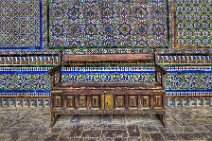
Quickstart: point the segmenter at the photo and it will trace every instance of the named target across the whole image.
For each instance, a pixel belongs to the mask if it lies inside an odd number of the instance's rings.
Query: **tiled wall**
[[[68,13],[60,9],[61,5],[65,5],[70,13],[70,8],[66,4],[71,1],[67,0],[61,3],[61,0],[33,0],[27,1],[30,3],[28,7],[21,6],[27,2],[22,0],[18,2],[17,0],[0,0],[0,24],[4,26],[0,26],[0,54],[20,54],[34,53],[34,56],[22,57],[5,57],[0,55],[0,106],[16,106],[49,107],[50,83],[50,78],[47,71],[58,63],[58,57],[53,54],[58,54],[57,50],[50,49],[51,47],[58,48],[70,48],[64,52],[78,54],[85,53],[125,53],[148,52],[155,51],[146,43],[150,42],[157,47],[157,52],[164,53],[173,54],[173,56],[162,56],[159,58],[160,64],[164,66],[168,72],[166,76],[166,104],[169,106],[207,106],[212,105],[212,60],[211,51],[212,53],[211,40],[212,36],[209,34],[204,38],[207,33],[205,29],[210,33],[211,25],[211,0],[204,0],[199,3],[193,1],[177,0],[175,4],[175,0],[141,0],[140,2],[155,4],[154,10],[148,9],[140,3],[141,9],[147,12],[146,19],[140,21],[149,22],[153,25],[150,16],[156,16],[155,18],[163,23],[165,21],[167,26],[163,37],[166,35],[167,39],[163,39],[163,45],[156,43],[160,41],[155,35],[155,42],[151,42],[154,33],[143,38],[128,40],[128,34],[120,35],[120,44],[112,44],[117,46],[112,48],[108,47],[110,39],[114,40],[113,36],[105,38],[105,44],[96,44],[95,39],[96,35],[90,35],[84,39],[74,37],[76,33],[72,35],[60,29],[55,30],[55,32],[63,31],[64,35],[56,36],[53,32],[53,25],[61,24],[65,25],[73,22],[77,19],[66,19],[60,20],[57,14],[61,14],[60,12]],[[130,68],[126,66],[122,68],[101,68],[97,70],[90,68],[91,72],[85,73],[79,68],[64,68],[63,75],[65,81],[151,81],[153,78],[154,70],[151,68]],[[188,25],[191,15],[202,20],[201,24],[196,26],[195,20],[192,20],[194,27]],[[132,0],[110,0],[114,3],[130,3],[135,2]],[[193,56],[192,53],[208,53],[208,56]],[[190,53],[190,56],[177,56],[177,53]],[[31,8],[32,16],[23,15]],[[71,44],[77,43],[83,43],[74,48],[71,48]],[[205,1],[208,3],[206,12],[204,9]],[[156,18],[161,16],[165,17],[164,21]],[[82,47],[82,44],[96,47]],[[185,13],[180,12],[178,9],[184,9]],[[127,14],[123,12],[124,16],[121,18],[126,18]],[[24,39],[30,35],[34,38]],[[134,43],[139,43],[141,47],[136,46]],[[107,19],[111,25],[112,19]],[[88,4],[91,8],[95,4]],[[12,8],[18,5],[19,9]],[[194,12],[199,7],[198,13]],[[199,25],[201,30],[196,30]],[[189,13],[189,7],[193,13]],[[183,16],[185,21],[180,20]],[[159,7],[163,7],[162,12]],[[80,32],[82,36],[85,32]],[[17,43],[15,39],[20,39]],[[114,74],[114,70],[119,73]],[[184,24],[183,28],[179,25]],[[159,31],[162,29],[157,26]],[[56,14],[53,20],[53,14]],[[130,35],[134,33],[130,31]],[[131,44],[134,46],[126,46]],[[191,28],[192,33],[189,32]],[[140,40],[143,42],[136,42]],[[104,39],[101,39],[102,43]],[[15,38],[11,39],[9,37]]]

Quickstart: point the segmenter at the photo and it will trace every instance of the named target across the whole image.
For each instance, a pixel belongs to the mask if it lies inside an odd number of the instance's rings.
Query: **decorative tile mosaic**
[[[174,4],[174,17],[175,15],[174,22],[174,41],[175,47],[180,48],[189,47],[187,48],[200,47],[212,47],[212,35],[211,37],[212,29],[212,14],[211,16],[212,10],[212,0],[176,0]]]
[[[160,53],[172,53],[173,56],[166,55],[158,57],[160,64],[164,66],[168,72],[166,76],[166,105],[171,106],[212,106],[212,84],[211,80],[212,74],[212,58],[211,35],[211,0],[139,0],[141,1],[133,0],[88,0],[84,1],[74,0],[48,0],[37,1],[31,0],[0,0],[0,22],[2,26],[0,28],[0,54],[34,54],[34,56],[16,57],[12,57],[0,56],[0,107],[12,106],[19,107],[49,107],[50,85],[50,78],[47,72],[50,68],[58,63],[58,57],[53,54],[58,54],[58,50],[50,50],[49,46],[57,49],[61,47],[70,49],[64,50],[66,54],[125,53],[131,53],[152,52],[155,50],[149,46],[158,47],[156,51]],[[96,69],[94,68],[63,68],[63,77],[65,81],[149,81],[153,79],[154,70],[150,68],[129,67],[127,65],[119,67],[113,68],[104,67]],[[29,10],[31,7],[35,17],[23,17],[24,13],[19,9]],[[32,42],[23,42],[24,38],[30,36],[37,38]],[[21,25],[25,24],[22,20],[32,20],[37,22],[26,23],[27,28],[21,29]],[[12,39],[5,40],[6,36],[19,36],[18,42]],[[196,53],[206,53],[209,55],[204,56],[192,55]],[[13,23],[4,24],[6,20],[18,20]],[[5,29],[9,26],[16,23],[14,32],[11,28]],[[30,30],[30,34],[22,34],[21,30]],[[180,56],[176,53],[189,53],[189,56]],[[180,42],[181,38],[185,41],[181,46]],[[134,10],[138,11],[136,15],[132,14]],[[180,25],[175,27],[174,21]],[[20,35],[12,33],[20,31]],[[20,6],[25,3],[31,3],[28,5]],[[199,24],[195,21],[200,18]],[[116,46],[115,48],[107,47],[109,46]],[[181,28],[182,23],[186,26]],[[17,67],[10,67],[11,64]],[[5,14],[10,15],[5,18]],[[31,25],[33,29],[28,28]],[[12,6],[9,10],[8,6]],[[48,13],[50,17],[48,21]],[[50,23],[49,28],[47,22]],[[62,31],[60,27],[64,27]],[[166,46],[170,48],[162,48]],[[74,3],[74,5],[69,4]]]
[[[50,47],[56,48],[60,47],[65,48],[70,48],[82,46],[96,46],[100,47],[123,46],[137,46],[156,47],[167,46],[167,9],[165,0],[144,0],[140,1],[134,0],[87,0],[86,1],[72,0],[63,1],[59,0],[52,0],[50,6],[50,10],[49,14],[50,18],[50,30],[49,28]]]
[[[9,49],[26,48],[30,49],[31,48],[41,48],[42,44],[42,1],[40,0],[0,0],[0,26],[1,24],[0,31],[0,49]]]

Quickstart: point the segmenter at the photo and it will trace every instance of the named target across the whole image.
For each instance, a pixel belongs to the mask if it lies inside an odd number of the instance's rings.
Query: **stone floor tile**
[[[212,132],[200,132],[201,135],[206,139],[212,138]]]
[[[47,135],[45,134],[27,134],[29,135],[24,134],[26,135],[21,135],[18,139],[17,141],[44,141]],[[50,138],[54,140],[54,139],[50,137]]]
[[[167,108],[166,115],[168,124],[167,128],[162,127],[160,120],[153,115],[147,115],[135,116],[136,121],[133,121],[133,117],[123,116],[113,116],[107,115],[103,119],[102,116],[89,116],[89,118],[81,116],[60,116],[57,120],[56,124],[53,128],[49,128],[49,119],[50,117],[48,108],[39,109],[39,108],[32,109],[28,108],[12,109],[13,108],[7,109],[4,108],[0,109],[0,140],[6,141],[23,140],[27,140],[31,141],[36,140],[52,140],[62,141],[71,140],[92,140],[103,141],[128,140],[128,141],[135,140],[146,140],[153,141],[156,139],[161,138],[167,141],[170,140],[174,141],[175,140],[205,140],[209,141],[212,140],[211,129],[212,131],[212,124],[211,118],[212,112],[211,107],[205,108],[201,112],[202,108],[184,108],[179,107],[175,108]],[[97,137],[88,136],[93,134],[93,131],[102,131],[102,135]],[[140,132],[140,137],[136,135]],[[131,121],[133,122],[126,122],[126,120]],[[82,135],[87,137],[82,138]]]
[[[127,132],[126,131],[118,130],[102,130],[102,136],[105,137],[127,137]]]
[[[102,118],[103,117],[99,115],[95,116],[90,115],[89,118],[89,122],[92,123],[97,124],[101,123]]]
[[[71,117],[70,123],[79,123],[80,121],[81,116],[77,115],[75,115]]]
[[[212,132],[212,124],[208,124],[210,125],[205,125],[206,128]]]
[[[154,141],[164,141],[164,139],[161,133],[151,133],[150,136],[151,140]]]
[[[50,134],[43,140],[46,141],[57,141],[58,135],[56,134]]]
[[[126,129],[126,125],[122,124],[107,124],[109,125],[105,126],[105,129],[108,130],[118,130],[125,131]]]
[[[102,123],[112,123],[113,117],[113,115],[102,115],[101,122]]]
[[[82,133],[83,129],[83,125],[75,125],[71,128],[70,135],[68,136],[73,137],[80,137]]]
[[[179,125],[176,120],[166,120],[167,126],[170,127],[178,127]]]
[[[99,141],[99,138],[94,138],[91,137],[87,138],[83,138],[83,141]]]
[[[209,129],[205,128],[207,127],[201,126],[195,126],[193,127],[195,131],[200,132],[209,132]]]
[[[147,133],[142,133],[141,136],[141,140],[144,141],[152,141],[150,135]]]
[[[118,116],[113,116],[113,119],[112,124],[125,124],[125,115],[116,115]]]
[[[84,130],[82,134],[82,137],[100,137],[101,135],[101,130]]]
[[[128,141],[128,139],[126,138],[114,138],[114,141]]]
[[[3,141],[12,141],[12,139],[10,135],[11,134],[5,133],[0,133],[0,139]]]
[[[132,137],[128,138],[128,141],[141,141],[143,139],[140,137]]]
[[[37,129],[36,133],[39,134],[43,133],[47,133],[47,132],[49,128],[47,127],[41,127]]]
[[[140,131],[139,133],[138,125],[129,125],[127,126],[128,132],[130,137],[135,136],[140,136]]]
[[[55,134],[59,134],[61,132],[62,128],[51,128],[51,133]]]
[[[129,115],[125,117],[125,123],[128,124],[141,124],[142,122],[140,117],[143,115]]]
[[[198,133],[176,133],[176,137],[177,135],[178,139],[183,140],[202,140],[205,138],[203,136]]]
[[[173,130],[172,132],[170,128],[159,127],[159,129],[163,136],[165,140],[176,140],[177,138],[175,134],[174,135]]]
[[[70,138],[70,141],[83,141],[83,138]]]
[[[158,127],[152,126],[141,126],[140,128],[142,129],[140,131],[143,133],[152,133],[159,132],[159,131]]]

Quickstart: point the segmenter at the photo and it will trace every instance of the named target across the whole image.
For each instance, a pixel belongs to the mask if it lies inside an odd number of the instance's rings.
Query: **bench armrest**
[[[49,70],[48,71],[49,76],[50,75],[54,75],[56,72],[60,72],[61,70],[61,66],[59,65]]]
[[[161,85],[164,90],[165,88],[165,75],[167,72],[163,67],[157,64],[155,64],[155,78],[156,82],[157,82]]]
[[[61,71],[61,66],[59,65],[49,70],[48,71],[49,76],[50,74],[51,84],[51,89],[57,85],[61,83],[61,76],[62,78],[61,74],[62,76]]]
[[[155,66],[156,71],[158,71],[162,74],[166,74],[167,72],[163,67],[157,64]]]

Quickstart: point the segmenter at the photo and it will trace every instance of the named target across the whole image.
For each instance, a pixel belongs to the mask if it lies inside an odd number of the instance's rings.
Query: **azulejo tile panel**
[[[139,1],[135,0],[88,0],[84,1],[74,0],[68,0],[64,1],[58,0],[52,0],[50,4],[50,10],[49,14],[50,18],[49,22],[50,22],[49,36],[50,40],[50,47],[57,48],[59,47],[70,48],[82,46],[95,46],[100,47],[123,46],[135,46],[156,47],[167,46],[167,13],[166,0],[143,0]]]
[[[26,48],[30,49],[32,48],[36,48],[40,49],[42,45],[42,0],[0,0],[0,49],[21,49]]]
[[[212,8],[211,3],[212,5],[212,0],[175,0],[174,7],[174,17],[175,17],[173,21],[174,23],[174,46],[178,48],[183,48],[188,47],[186,48],[206,47],[212,47],[212,38],[211,34],[212,30],[212,17],[211,12],[212,14]]]

